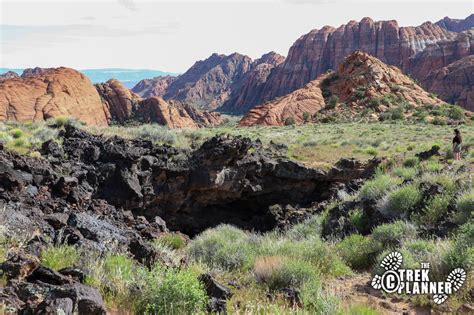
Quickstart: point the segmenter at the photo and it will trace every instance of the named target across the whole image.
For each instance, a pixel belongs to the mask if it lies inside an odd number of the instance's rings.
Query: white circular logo
[[[399,287],[401,282],[399,274],[395,271],[391,270],[387,270],[382,276],[381,281],[381,285],[383,290],[388,293],[392,293],[398,290]]]

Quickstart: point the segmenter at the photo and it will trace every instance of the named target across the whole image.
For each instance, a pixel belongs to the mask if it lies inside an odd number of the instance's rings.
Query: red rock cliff
[[[87,77],[76,70],[60,67],[61,68],[43,69],[36,68],[36,71],[27,72],[20,78],[7,79],[0,83],[0,120],[31,121],[38,121],[60,116],[69,116],[74,117],[88,124],[101,125],[107,125],[107,117],[100,97],[96,89]]]
[[[272,71],[258,100],[243,100],[244,103],[254,105],[291,92],[302,87],[310,81],[330,69],[337,69],[338,65],[342,63],[344,59],[355,50],[360,49],[376,57],[385,63],[392,65],[400,66],[402,62],[422,50],[429,44],[454,38],[456,34],[429,22],[416,27],[399,27],[397,21],[381,21],[375,22],[369,18],[364,18],[360,22],[352,21],[337,28],[326,26],[318,30],[314,30],[299,38],[290,49],[286,60]]]
[[[235,53],[230,56],[214,54],[206,60],[197,62],[186,72],[178,77],[173,83],[169,85],[163,98],[177,100],[195,106],[202,109],[211,110],[221,106],[229,97],[231,93],[231,88],[234,83],[240,80],[245,73],[250,69],[252,61],[250,57]]]

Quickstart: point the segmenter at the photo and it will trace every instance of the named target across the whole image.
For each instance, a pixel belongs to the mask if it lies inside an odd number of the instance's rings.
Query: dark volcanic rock
[[[198,279],[203,284],[209,299],[208,307],[207,308],[209,312],[214,313],[222,314],[226,314],[226,300],[232,297],[232,293],[230,289],[219,283],[213,278],[208,274],[201,274]]]
[[[4,150],[0,151],[0,222],[9,236],[30,236],[24,247],[25,254],[11,256],[0,265],[9,282],[0,292],[0,300],[19,311],[29,313],[65,311],[82,314],[104,314],[105,310],[101,296],[96,290],[81,283],[85,276],[82,271],[68,268],[57,272],[40,265],[37,257],[45,247],[55,244],[69,244],[98,254],[113,250],[128,252],[140,263],[151,267],[157,260],[164,265],[176,267],[182,263],[174,261],[152,246],[149,240],[158,237],[169,228],[193,235],[221,223],[232,223],[242,228],[266,231],[275,228],[284,228],[307,217],[314,210],[313,205],[329,200],[341,186],[348,187],[356,180],[372,175],[380,161],[359,162],[354,160],[342,160],[328,172],[306,166],[273,153],[257,141],[239,137],[218,136],[205,141],[200,148],[193,151],[176,149],[168,146],[158,146],[146,140],[126,140],[118,137],[104,138],[67,125],[60,135],[61,151],[51,143],[44,146],[42,160],[28,157]],[[210,304],[214,310],[225,310],[225,301],[230,295],[230,291],[207,276],[202,276],[211,299]]]
[[[56,314],[60,313],[67,314],[77,313],[86,315],[93,314],[101,315],[106,313],[105,306],[101,296],[97,290],[91,287],[84,285],[70,277],[61,273],[39,265],[39,260],[20,253],[15,255],[0,265],[2,269],[6,273],[8,281],[5,287],[3,287],[0,296],[0,300],[9,308],[20,314],[34,314],[44,312],[48,314]]]
[[[178,150],[164,146],[155,146],[149,141],[94,136],[68,125],[61,134],[65,159],[56,160],[56,150],[44,150],[46,159],[38,160],[18,156],[10,152],[0,151],[0,165],[5,165],[0,174],[5,180],[1,182],[5,187],[0,196],[6,200],[6,212],[20,209],[19,214],[28,214],[24,220],[15,216],[5,218],[5,224],[38,227],[57,241],[83,245],[102,251],[111,243],[127,248],[132,240],[140,242],[169,228],[193,235],[207,228],[223,223],[230,223],[244,228],[265,231],[305,216],[297,208],[330,198],[332,186],[370,175],[379,161],[365,162],[340,162],[330,173],[307,167],[303,164],[280,157],[263,148],[261,143],[245,138],[221,136],[209,139],[198,149],[192,152]],[[33,198],[24,188],[32,179],[37,192]],[[129,210],[136,215],[143,215],[148,219],[138,225],[138,219],[118,209]],[[63,212],[68,215],[67,221],[64,217],[43,215]],[[21,208],[7,202],[12,198],[20,201]],[[157,216],[164,219],[167,224],[155,220]],[[271,207],[283,204],[283,208]]]
[[[438,156],[440,155],[439,150],[442,148],[438,147],[440,146],[434,145],[430,150],[424,151],[416,154],[416,158],[417,157],[422,161],[427,160],[434,156]]]

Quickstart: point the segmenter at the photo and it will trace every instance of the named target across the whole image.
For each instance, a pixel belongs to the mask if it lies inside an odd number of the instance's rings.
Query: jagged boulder
[[[106,314],[106,308],[101,296],[98,291],[77,281],[69,276],[40,265],[37,259],[29,257],[23,254],[17,254],[6,261],[2,263],[0,267],[7,276],[8,281],[6,286],[2,288],[0,296],[0,301],[4,303],[9,310],[21,313],[60,313],[69,314],[76,313],[86,315],[92,314],[97,315]]]

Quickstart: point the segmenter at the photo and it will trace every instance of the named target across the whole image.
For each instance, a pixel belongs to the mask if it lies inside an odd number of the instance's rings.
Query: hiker
[[[454,132],[455,136],[453,139],[453,147],[454,159],[458,161],[462,160],[461,159],[461,147],[462,139],[461,132],[457,129],[455,129]]]

